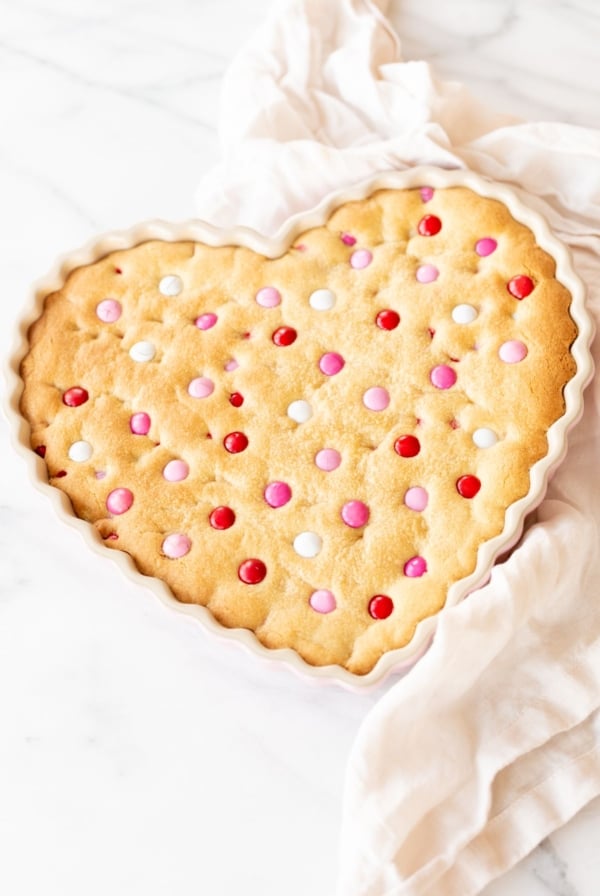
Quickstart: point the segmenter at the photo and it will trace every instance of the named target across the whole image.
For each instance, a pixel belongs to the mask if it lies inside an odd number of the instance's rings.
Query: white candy
[[[183,283],[180,277],[176,275],[167,275],[160,280],[159,287],[160,293],[165,296],[171,297],[179,295],[183,289]]]
[[[73,443],[68,450],[68,455],[70,459],[76,462],[85,462],[91,458],[93,448],[87,441],[81,440]]]
[[[473,432],[473,441],[477,447],[484,449],[491,447],[497,443],[498,437],[496,433],[490,428],[479,428]]]
[[[129,350],[129,354],[132,359],[137,362],[145,362],[150,361],[155,357],[156,351],[154,344],[148,341],[141,341],[134,344]]]
[[[306,400],[296,400],[289,405],[287,411],[288,416],[297,423],[302,423],[306,422],[311,418],[313,413],[311,405]]]
[[[454,321],[459,324],[467,324],[472,322],[478,317],[478,312],[476,308],[469,304],[459,304],[452,309],[452,317]]]
[[[322,288],[315,291],[309,296],[309,303],[312,308],[319,311],[327,311],[332,309],[336,302],[336,295],[329,289]]]
[[[317,534],[310,531],[306,531],[297,535],[293,543],[294,549],[298,555],[304,558],[313,558],[322,550],[322,538]]]

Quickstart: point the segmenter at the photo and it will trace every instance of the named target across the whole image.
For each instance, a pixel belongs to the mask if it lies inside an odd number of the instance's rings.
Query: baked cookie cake
[[[72,269],[60,287],[46,296],[22,362],[21,412],[31,427],[31,447],[45,461],[49,483],[67,494],[75,514],[94,527],[107,548],[128,553],[141,573],[165,581],[177,601],[205,606],[223,627],[249,629],[266,648],[290,647],[311,666],[337,665],[361,676],[370,672],[384,654],[411,642],[417,623],[443,608],[450,588],[489,571],[493,557],[481,567],[481,546],[507,536],[507,510],[531,493],[531,469],[549,453],[548,431],[565,413],[565,387],[578,370],[571,349],[578,331],[571,313],[572,294],[556,276],[556,259],[540,246],[531,228],[515,219],[504,203],[463,186],[383,189],[336,208],[322,224],[305,229],[274,258],[237,244],[213,246],[191,239],[145,239]]]

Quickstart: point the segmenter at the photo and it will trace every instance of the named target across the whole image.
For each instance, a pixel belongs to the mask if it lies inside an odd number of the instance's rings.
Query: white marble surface
[[[0,432],[0,891],[8,896],[211,894],[215,896],[324,896],[333,893],[344,764],[359,723],[377,697],[311,688],[283,671],[266,670],[248,656],[214,642],[189,620],[167,611],[142,587],[133,587],[112,564],[85,550],[77,533],[57,523],[48,501],[29,485],[22,460],[12,452],[3,420]],[[216,125],[220,79],[231,56],[268,9],[268,0],[105,0],[0,0],[0,171],[2,271],[0,350],[6,357],[15,320],[29,283],[48,268],[54,256],[95,234],[149,217],[181,219],[193,214],[193,190],[200,174],[219,158]],[[501,109],[532,119],[558,119],[600,128],[600,4],[595,0],[448,0],[396,0],[391,17],[402,34],[406,57],[433,59],[441,76],[462,80]],[[596,801],[506,876],[486,888],[485,896],[597,896],[600,891],[600,801]]]

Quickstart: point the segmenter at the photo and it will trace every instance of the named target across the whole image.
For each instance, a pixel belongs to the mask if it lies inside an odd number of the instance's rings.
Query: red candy
[[[368,607],[368,611],[372,618],[379,620],[385,619],[389,617],[393,611],[394,607],[392,599],[386,595],[375,595],[370,601]]]
[[[515,277],[514,277],[508,282],[507,287],[508,290],[516,299],[521,300],[531,294],[531,293],[535,287],[535,285],[531,278],[525,275],[520,275]]]
[[[38,445],[34,450],[36,454],[42,458],[45,458],[46,453],[46,449],[47,450],[45,445]]]
[[[65,405],[71,407],[77,407],[87,402],[89,395],[86,389],[78,386],[74,386],[66,390],[63,395],[62,400]]]
[[[267,573],[266,565],[259,559],[252,558],[245,561],[238,567],[238,575],[240,580],[246,584],[257,584],[263,581]]]
[[[418,439],[412,435],[402,435],[394,442],[394,449],[399,456],[406,458],[414,457],[420,453],[420,444]]]
[[[225,436],[223,442],[224,446],[228,452],[233,454],[242,452],[248,447],[248,437],[243,433],[238,431],[234,431]]]
[[[282,347],[288,346],[294,343],[297,338],[297,332],[293,327],[282,326],[275,330],[272,335],[272,340],[275,345]]]
[[[229,396],[229,401],[232,406],[237,408],[242,406],[244,402],[244,398],[242,394],[238,392],[234,392]]]
[[[236,516],[233,510],[227,506],[218,506],[209,514],[209,521],[212,528],[219,530],[225,530],[231,527],[235,523]]]
[[[419,221],[418,228],[419,234],[425,236],[432,236],[438,234],[442,228],[442,222],[436,215],[426,215]]]
[[[475,475],[464,475],[457,480],[456,485],[457,490],[462,497],[470,499],[474,497],[479,491],[481,487],[481,482]]]
[[[390,331],[396,328],[400,322],[400,315],[395,311],[386,309],[379,312],[376,317],[376,323],[378,327],[384,330]]]

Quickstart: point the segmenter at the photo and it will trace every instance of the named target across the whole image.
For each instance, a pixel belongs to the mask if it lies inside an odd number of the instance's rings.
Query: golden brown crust
[[[30,330],[30,350],[21,367],[25,386],[21,410],[32,426],[32,447],[45,446],[50,482],[69,496],[75,513],[96,526],[109,546],[129,552],[141,572],[163,579],[180,601],[205,604],[224,626],[250,628],[267,647],[292,647],[313,665],[336,663],[364,675],[385,651],[408,643],[418,621],[436,612],[444,603],[449,585],[474,571],[479,545],[503,531],[506,508],[529,491],[529,469],[547,450],[546,430],[564,412],[562,389],[576,370],[569,349],[577,331],[569,315],[570,293],[554,278],[555,262],[502,204],[464,188],[439,189],[426,204],[417,190],[384,190],[338,209],[324,226],[307,231],[281,258],[267,259],[244,248],[212,248],[196,243],[147,242],[73,271],[62,289],[46,298],[43,314]],[[320,554],[308,560],[294,550],[294,537],[303,530],[318,533],[324,542]],[[268,570],[263,582],[251,585],[239,581],[237,568],[247,558],[261,558]],[[342,522],[341,507],[354,499],[370,509],[369,523],[356,529]],[[161,545],[170,533],[184,533],[191,540],[191,551],[177,560],[165,557]],[[293,496],[286,505],[272,509],[264,499],[264,488],[272,481],[288,482]],[[107,512],[107,495],[124,486],[134,494],[133,506],[118,516]],[[225,531],[212,528],[207,517],[220,504],[235,509],[236,523]],[[391,596],[395,607],[389,618],[376,620],[369,615],[369,600],[378,593]],[[332,613],[317,613],[308,602],[315,589],[330,589],[338,605]],[[365,407],[362,394],[373,386],[388,390],[390,406],[378,412]],[[436,364],[451,367],[458,377],[451,389],[436,389],[429,376]],[[331,473],[319,469],[313,459],[322,448],[337,448],[343,461]],[[532,278],[535,290],[520,302],[507,290],[507,283],[518,274]],[[527,357],[516,363],[502,362],[498,349],[512,339],[527,346]],[[105,298],[118,299],[123,313],[114,323],[101,322],[95,309]],[[171,483],[162,476],[166,463],[181,458],[190,466],[186,480]],[[318,362],[325,352],[339,352],[346,364],[337,375],[323,375]],[[141,339],[154,343],[157,355],[146,364],[130,359],[129,349]],[[406,490],[417,485],[427,490],[428,506],[420,512],[404,505]],[[406,459],[393,450],[397,437],[417,435],[422,450]],[[225,435],[242,430],[250,440],[246,451],[232,455],[222,445]],[[204,399],[188,395],[188,383],[201,375],[214,381],[214,392]],[[263,286],[276,286],[283,299],[278,307],[262,308],[254,298]],[[314,310],[308,296],[325,287],[337,296],[331,311]],[[294,422],[286,411],[295,400],[309,401],[314,415],[305,423]],[[146,411],[153,422],[148,435],[132,435],[129,423],[132,413]],[[455,483],[464,474],[478,477],[482,489],[472,498],[461,497]],[[179,275],[185,287],[178,296],[163,296],[157,286],[165,275]],[[379,328],[374,319],[381,309],[397,310],[401,322],[393,331]],[[433,236],[420,236],[416,227],[425,214],[439,217],[443,228]],[[62,396],[73,386],[85,387],[90,398],[78,407],[66,407]],[[416,579],[404,575],[404,564],[414,556],[426,558],[427,572]],[[468,324],[455,323],[451,312],[459,304],[472,304],[478,316]],[[68,447],[84,439],[94,451],[88,461],[71,461]],[[271,335],[282,325],[298,331],[293,345],[275,346]],[[478,448],[472,434],[484,426],[499,436],[494,447]],[[473,248],[484,236],[497,240],[496,251],[483,258]],[[372,262],[360,270],[349,261],[359,248],[372,251]],[[436,266],[437,280],[420,284],[415,274],[422,265]],[[219,316],[215,327],[202,331],[193,321],[207,311]],[[233,391],[245,398],[241,408],[229,403]],[[357,239],[352,247],[340,238],[346,233]],[[236,370],[223,369],[232,358],[240,364]]]

